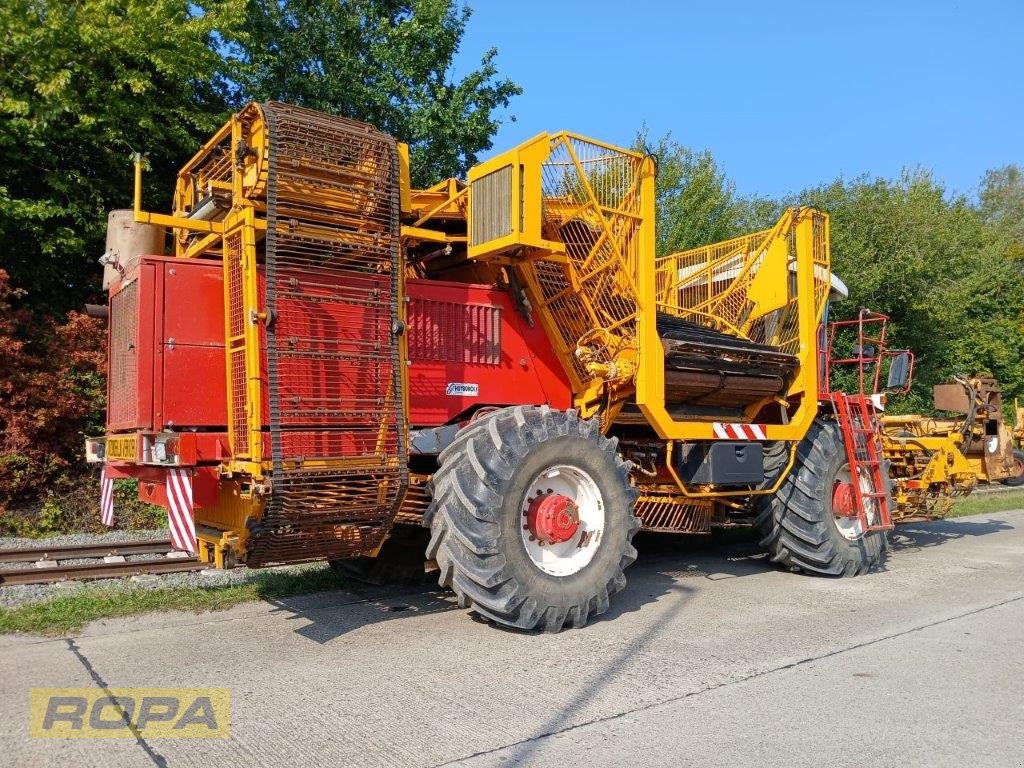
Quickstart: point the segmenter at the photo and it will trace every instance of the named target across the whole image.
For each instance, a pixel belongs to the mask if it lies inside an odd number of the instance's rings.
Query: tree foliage
[[[470,18],[469,9],[452,0],[9,0],[0,5],[0,149],[5,159],[0,194],[0,310],[0,507],[74,485],[83,433],[102,430],[102,330],[95,321],[70,311],[97,292],[107,210],[131,203],[131,153],[147,152],[151,169],[145,205],[165,209],[175,171],[233,110],[251,99],[281,99],[372,123],[411,145],[415,184],[462,174],[486,148],[518,86],[498,73],[493,49],[469,73],[457,73],[453,63]],[[784,205],[813,204],[831,213],[833,267],[852,289],[852,299],[836,306],[834,316],[852,316],[862,304],[893,316],[893,344],[914,348],[919,360],[917,387],[908,407],[925,407],[931,384],[961,373],[993,373],[1009,395],[1024,393],[1024,173],[1018,165],[992,169],[981,180],[977,200],[949,193],[926,171],[914,171],[892,180],[863,177],[831,181],[780,200],[742,197],[710,153],[693,151],[664,135],[650,151],[657,157],[658,253],[682,250],[769,226]]]
[[[915,170],[894,181],[861,177],[849,182],[841,180],[802,192],[791,201],[820,207],[831,214],[833,271],[851,287],[851,299],[836,306],[836,317],[852,317],[862,305],[891,316],[892,345],[913,348],[918,360],[915,392],[907,407],[928,407],[931,386],[959,374],[992,373],[1011,393],[1020,393],[1024,387],[1024,326],[1024,281],[1007,253],[1006,245],[978,207],[962,196],[950,194],[927,172]]]
[[[658,255],[663,255],[730,238],[740,233],[745,212],[743,201],[738,198],[734,187],[708,151],[696,152],[678,143],[667,133],[649,147],[647,136],[641,132],[635,145],[653,156],[657,165],[656,190],[657,232],[656,237]]]
[[[986,224],[990,226],[1001,244],[1005,246],[1010,257],[1024,264],[1024,170],[1013,164],[987,171],[982,180],[979,194],[981,214]]]
[[[832,307],[833,319],[854,317],[862,305],[891,316],[890,336],[894,347],[910,347],[918,357],[916,384],[910,397],[896,406],[905,409],[928,409],[933,385],[960,374],[990,373],[1000,379],[1007,396],[1024,395],[1024,176],[1015,165],[989,171],[982,180],[978,202],[950,193],[927,171],[906,172],[894,180],[867,177],[835,180],[777,200],[741,197],[709,152],[694,152],[665,136],[651,150],[658,160],[657,204],[659,253],[683,250],[770,226],[787,205],[813,205],[831,214],[832,270],[850,286],[851,298]],[[642,134],[637,146],[646,145]]]
[[[60,317],[97,292],[107,211],[132,204],[131,153],[146,152],[151,167],[144,204],[158,210],[166,209],[176,171],[229,114],[250,99],[278,98],[372,123],[412,144],[416,181],[426,182],[463,171],[489,144],[501,111],[520,88],[497,74],[493,49],[484,56],[479,68],[458,79],[451,72],[470,12],[448,0],[11,0],[0,5],[0,148],[6,163],[0,186],[0,261],[23,294],[17,303]]]
[[[195,150],[198,140],[216,128],[226,115],[226,105],[218,93],[220,58],[210,45],[213,30],[232,26],[239,12],[238,0],[10,0],[0,5],[0,148],[6,169],[0,184],[0,259],[24,294],[23,303],[59,317],[98,289],[100,271],[95,262],[102,252],[107,210],[132,203],[131,152],[146,151],[159,184],[150,185],[150,204],[166,207],[168,189],[177,167]]]
[[[71,313],[62,321],[35,315],[27,309],[11,306],[16,294],[4,270],[0,270],[0,513],[10,506],[54,492],[70,492],[81,469],[81,451],[85,435],[102,431],[104,414],[101,406],[105,400],[105,347],[102,323],[81,313]]]
[[[469,19],[469,11],[449,0],[10,0],[0,5],[0,148],[5,160],[0,185],[0,343],[0,511],[50,493],[79,493],[94,501],[95,477],[81,461],[82,436],[103,432],[103,325],[73,310],[99,293],[107,211],[132,204],[132,154],[138,150],[149,157],[144,206],[166,210],[176,171],[235,109],[251,99],[279,98],[375,124],[412,144],[416,180],[423,183],[463,171],[490,142],[499,114],[520,88],[497,74],[492,49],[470,73],[455,78],[452,63]],[[70,507],[62,502],[49,511],[63,515]]]
[[[462,175],[476,160],[478,153],[491,147],[491,138],[499,126],[498,114],[521,89],[507,78],[498,78],[493,47],[482,58],[480,67],[459,78],[453,75],[453,63],[471,13],[467,6],[458,7],[448,0],[249,0],[242,28],[226,40],[232,52],[232,101],[237,104],[251,100],[276,99],[367,122],[410,144],[414,184],[427,185],[447,177]]]

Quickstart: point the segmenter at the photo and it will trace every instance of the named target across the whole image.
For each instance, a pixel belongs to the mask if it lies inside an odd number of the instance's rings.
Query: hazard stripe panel
[[[714,422],[712,426],[715,436],[721,439],[730,440],[737,440],[760,441],[767,440],[766,433],[766,425],[754,423],[747,424],[743,423],[728,423]]]
[[[107,472],[105,466],[101,475],[101,496],[100,500],[101,518],[102,524],[108,527],[114,527],[114,480]]]
[[[167,471],[166,482],[166,492],[168,503],[168,521],[171,537],[171,544],[176,549],[193,553],[197,552],[197,544],[194,515],[191,470],[173,468]]]

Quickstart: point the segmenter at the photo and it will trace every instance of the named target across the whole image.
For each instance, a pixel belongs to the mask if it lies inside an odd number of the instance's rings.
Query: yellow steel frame
[[[472,169],[469,174],[470,195],[468,209],[470,258],[509,265],[514,269],[572,383],[577,406],[586,417],[609,405],[608,393],[618,406],[631,393],[637,358],[636,319],[641,296],[636,283],[636,268],[644,253],[646,229],[653,245],[653,216],[647,217],[640,208],[647,195],[645,186],[653,177],[653,162],[642,155],[569,132],[541,134],[514,149]],[[474,190],[481,181],[502,169],[509,169],[508,202],[512,226],[509,234],[484,241],[474,229]]]
[[[673,440],[716,440],[711,422],[674,419],[665,406],[663,348],[657,330],[657,311],[668,311],[748,339],[754,321],[770,312],[788,312],[798,369],[779,407],[791,410],[784,422],[765,426],[766,439],[796,442],[804,437],[818,410],[818,367],[816,333],[824,308],[829,282],[828,218],[809,209],[791,209],[772,230],[738,239],[732,247],[655,258],[655,162],[648,156],[567,132],[540,135],[470,170],[466,184],[451,179],[424,190],[411,190],[407,146],[399,146],[403,242],[465,243],[470,261],[514,271],[572,382],[577,407],[587,417],[600,413],[606,428],[625,401],[631,397],[670,451]],[[224,466],[226,474],[243,473],[259,482],[269,468],[263,455],[257,281],[257,246],[266,229],[264,195],[268,162],[267,137],[259,105],[250,105],[219,130],[179,173],[174,215],[152,214],[141,210],[142,162],[135,160],[135,220],[170,227],[175,233],[175,254],[183,258],[216,257],[224,262],[229,414],[234,414],[234,360],[244,358],[245,438],[230,425],[233,459]],[[509,230],[487,241],[474,234],[474,186],[499,170],[511,180],[504,194]],[[681,260],[703,258],[708,275],[742,251],[743,261],[729,287],[711,289],[701,302],[684,304],[676,287]],[[187,217],[203,195],[230,198],[230,209],[206,221]],[[712,489],[687,489],[677,476],[674,480],[684,498],[751,496],[751,491],[717,492]],[[242,270],[241,306],[233,306],[229,275],[232,266]],[[430,222],[466,222],[466,236]],[[740,316],[727,310],[736,301],[746,302],[747,314]],[[780,481],[794,464],[794,444]],[[241,242],[234,254],[228,246],[232,240]]]
[[[714,498],[745,497],[764,495],[774,495],[782,485],[795,463],[797,443],[793,442],[789,445],[787,462],[776,478],[772,486],[759,490],[744,489],[732,491],[725,491],[717,490],[710,486],[706,486],[695,491],[688,488],[679,475],[676,470],[673,457],[673,452],[676,441],[667,440],[665,450],[665,466],[680,494],[689,499]]]
[[[978,476],[984,476],[984,471],[979,461],[973,461],[960,451],[961,440],[957,436],[949,435],[917,436],[894,436],[886,434],[883,437],[883,452],[888,458],[892,458],[917,453],[929,454],[929,464],[921,478],[924,483],[946,482],[955,478],[962,482],[969,479],[968,485],[973,485]]]
[[[232,457],[223,467],[225,474],[245,474],[259,483],[270,469],[269,458],[263,455],[263,426],[260,348],[260,323],[266,319],[259,311],[257,246],[267,232],[265,197],[269,156],[266,127],[260,106],[252,103],[225,123],[179,171],[175,192],[174,215],[152,213],[142,210],[142,157],[136,154],[134,201],[135,221],[169,227],[174,235],[175,255],[182,258],[220,258],[224,269],[224,288],[228,430]],[[403,212],[418,214],[420,223],[430,218],[464,217],[467,186],[451,179],[421,192],[410,190],[408,146],[399,143],[400,206]],[[204,193],[219,193],[230,198],[230,208],[217,220],[197,220],[186,215]],[[403,238],[457,243],[465,238],[415,226],[403,228]],[[236,389],[242,393],[245,429],[237,429],[234,421]],[[241,296],[232,296],[231,271],[240,268]],[[234,364],[239,357],[243,359],[244,381],[236,388]],[[399,343],[404,360],[406,340],[402,338]],[[400,294],[404,298],[404,280],[400,279]],[[404,311],[404,299],[398,306]]]
[[[232,469],[250,474],[256,479],[263,476],[262,431],[263,424],[258,315],[255,310],[259,306],[257,266],[255,213],[251,206],[243,206],[229,218],[229,228],[223,239],[224,298],[226,339],[226,365],[229,424],[229,437],[232,453]],[[234,380],[234,359],[238,356],[243,357],[244,382],[240,388],[246,398],[243,405],[246,425],[246,440],[241,441],[231,416],[235,413],[235,393],[239,388]],[[232,259],[238,259],[241,279],[241,307],[234,306],[231,290]],[[241,242],[237,253],[232,252],[231,243],[234,236]],[[233,328],[235,314],[240,317],[240,328]]]
[[[948,512],[954,495],[964,496],[970,493],[980,477],[984,477],[983,462],[965,457],[960,448],[962,441],[959,434],[918,436],[900,436],[883,432],[882,440],[883,454],[894,468],[918,466],[917,457],[926,457],[925,467],[913,477],[893,477],[893,495],[898,519],[928,514],[928,500],[937,502],[939,516]],[[910,485],[911,481],[918,483],[917,488]]]
[[[183,216],[170,215],[153,213],[142,210],[142,190],[143,156],[137,152],[134,157],[134,218],[136,222],[168,227],[174,229],[179,229],[191,232],[212,233],[218,236],[223,235],[223,227],[221,223],[217,222],[193,220]]]
[[[475,183],[497,171],[507,168],[511,170],[510,203],[512,227],[508,235],[482,243],[473,229],[472,200],[470,195],[468,226],[469,245],[468,254],[470,259],[493,256],[512,249],[532,248],[542,252],[553,253],[564,252],[564,243],[542,237],[543,210],[541,196],[530,193],[542,189],[541,166],[551,153],[552,144],[566,135],[560,134],[554,138],[543,132],[513,149],[471,168],[468,175],[470,190]]]
[[[225,373],[227,380],[228,436],[232,457],[221,466],[222,476],[235,479],[223,481],[219,504],[199,510],[197,519],[202,558],[223,566],[225,554],[242,555],[247,535],[245,519],[260,516],[265,498],[257,492],[271,468],[269,457],[264,455],[260,344],[260,324],[267,319],[259,312],[258,273],[258,246],[267,231],[265,198],[269,157],[266,126],[260,105],[250,104],[221,127],[179,171],[174,197],[173,214],[152,213],[142,209],[143,158],[136,154],[134,177],[134,220],[166,227],[172,232],[176,257],[221,259],[224,272]],[[408,146],[398,144],[401,212],[418,215],[420,224],[429,219],[461,218],[465,215],[467,187],[452,180],[419,192],[410,189]],[[465,238],[415,226],[403,227],[403,238],[448,242],[465,242]],[[211,193],[230,205],[208,219],[190,218],[201,198]],[[238,358],[245,376],[238,391],[244,399],[244,425],[237,429],[234,421],[236,389],[234,379]],[[232,269],[240,270],[240,294],[232,295]],[[399,275],[399,312],[404,312],[404,275]],[[404,336],[399,339],[401,359],[407,358],[407,342]]]
[[[468,257],[513,266],[572,383],[577,405],[585,416],[616,409],[631,395],[657,434],[667,440],[716,440],[711,421],[676,420],[665,405],[664,354],[657,328],[658,310],[691,319],[746,339],[777,345],[797,358],[799,366],[784,398],[776,402],[787,415],[764,429],[768,440],[800,441],[818,412],[817,328],[822,319],[830,285],[829,224],[826,214],[806,208],[788,210],[772,230],[661,259],[655,259],[655,165],[651,158],[572,133],[542,134],[469,170]],[[706,293],[699,302],[683,304],[680,300],[680,265],[698,264],[697,275],[705,274]],[[474,215],[474,206],[493,206],[495,201],[509,208],[492,213],[506,228],[485,241],[474,229],[474,221],[485,221],[485,214]],[[753,338],[754,324],[774,312],[788,337]],[[485,184],[501,170],[509,183],[497,193]],[[735,263],[735,274],[722,282],[718,277],[727,263]],[[773,400],[769,399],[747,408],[747,421]],[[481,201],[473,195],[479,184]]]
[[[1013,435],[1001,419],[1002,410],[998,387],[994,381],[976,377],[968,380],[957,377],[956,381],[964,390],[965,398],[961,418],[936,418],[914,414],[888,415],[881,417],[884,455],[893,468],[894,494],[902,514],[941,515],[951,507],[953,497],[968,495],[978,482],[993,483],[1014,475],[1015,468],[1012,462]],[[969,397],[974,397],[973,424],[966,421],[970,407]],[[997,448],[991,451],[989,443],[994,438],[998,440]],[[988,431],[994,421],[998,431],[995,435]]]
[[[175,215],[150,213],[142,210],[142,157],[135,156],[134,217],[136,221],[169,227],[174,234],[175,255],[184,259],[215,255],[223,261],[224,288],[228,430],[232,459],[223,466],[227,473],[246,473],[259,482],[268,468],[263,456],[260,368],[257,263],[257,244],[266,231],[266,221],[256,215],[266,207],[258,197],[264,189],[267,146],[261,113],[257,105],[252,104],[230,119],[179,172],[175,196]],[[231,207],[220,220],[196,220],[185,215],[185,208],[196,202],[193,191],[197,185],[231,195]],[[244,397],[245,427],[243,440],[232,417],[235,409],[234,362],[237,355],[243,358],[244,381],[240,384]],[[241,306],[232,306],[231,279],[232,259],[237,259],[241,274]],[[251,151],[236,158],[229,153],[238,147],[248,147]],[[240,328],[231,328],[235,313],[241,318]],[[239,242],[238,253],[232,253],[231,244],[236,238]]]
[[[641,351],[636,388],[638,405],[661,437],[671,439],[716,440],[711,422],[673,421],[664,404],[664,362],[655,322],[657,309],[712,326],[746,339],[755,323],[770,313],[789,313],[790,334],[785,338],[762,339],[796,356],[800,364],[786,396],[797,405],[786,424],[767,424],[764,431],[769,440],[801,440],[818,412],[819,364],[817,350],[817,329],[822,319],[830,283],[830,261],[828,251],[828,216],[807,208],[787,210],[774,229],[659,259],[649,258],[640,262],[640,282],[643,295],[655,298],[640,311]],[[700,267],[688,276],[704,292],[690,305],[679,302],[681,265],[697,263]],[[765,403],[753,404],[746,413],[751,420]],[[723,291],[714,289],[716,281],[727,284]],[[790,296],[785,288],[794,280],[795,289]],[[729,277],[715,281],[724,270]]]

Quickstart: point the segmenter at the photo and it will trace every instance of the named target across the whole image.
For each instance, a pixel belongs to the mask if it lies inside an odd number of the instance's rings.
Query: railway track
[[[124,543],[99,543],[71,546],[45,546],[29,548],[0,549],[0,564],[21,564],[16,568],[0,568],[0,586],[39,584],[61,581],[118,578],[144,574],[169,574],[200,570],[210,566],[191,557],[176,556],[167,538]],[[972,495],[1001,494],[1021,489],[992,484],[976,488]],[[73,560],[95,560],[100,562],[84,563],[66,563]],[[154,555],[146,558],[129,560],[123,558]]]
[[[0,586],[39,584],[58,581],[115,578],[144,574],[166,574],[199,570],[208,566],[192,557],[181,557],[174,555],[170,544],[165,538],[135,542],[90,544],[75,546],[49,546],[0,550],[0,563],[21,564],[21,567],[0,569]],[[99,562],[69,563],[76,560],[95,560]],[[131,560],[125,558],[143,555],[155,555]]]

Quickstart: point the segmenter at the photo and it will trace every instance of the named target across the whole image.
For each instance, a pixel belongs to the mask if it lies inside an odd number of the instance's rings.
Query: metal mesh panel
[[[679,253],[658,259],[656,263],[656,283],[658,290],[658,308],[663,311],[723,330],[740,334],[752,307],[747,298],[747,290],[761,265],[773,230],[766,230],[708,246]]]
[[[635,510],[643,525],[644,530],[683,533],[705,533],[709,531],[714,509],[714,502],[706,499],[688,499],[681,497],[671,488],[662,493],[643,493],[638,500]]]
[[[228,295],[229,317],[229,336],[234,337],[239,337],[243,334],[244,326],[243,280],[241,263],[242,245],[242,237],[240,233],[234,233],[226,238],[226,257],[228,264]]]
[[[249,438],[247,414],[246,370],[244,354],[238,353],[231,356],[231,385],[232,401],[231,423],[234,451],[237,456],[247,455],[249,451]]]
[[[236,232],[225,238],[225,260],[227,275],[228,328],[227,351],[229,361],[231,406],[230,422],[232,451],[236,457],[249,455],[249,429],[247,413],[248,396],[245,357],[245,339],[244,335],[245,309],[243,294],[242,237],[241,232]]]
[[[813,253],[815,284],[815,303],[817,308],[823,308],[828,299],[831,289],[831,268],[826,217],[819,212],[814,212],[813,217]]]
[[[139,279],[130,282],[110,298],[110,341],[108,389],[108,425],[115,429],[133,428],[138,426],[138,305]]]
[[[470,231],[473,245],[483,243],[509,235],[513,230],[512,193],[512,166],[505,166],[473,182],[471,193],[473,197],[472,215]]]
[[[404,499],[396,518],[396,522],[419,525],[429,506],[431,499],[426,482],[426,476],[413,476]]]
[[[496,365],[500,364],[501,346],[501,307],[479,304],[468,304],[428,299],[412,298],[408,306],[407,316],[408,326],[407,337],[409,359]]]
[[[266,300],[272,323],[266,331],[273,489],[263,520],[252,537],[249,560],[253,564],[348,556],[372,550],[383,540],[399,506],[407,480],[407,453],[397,338],[393,332],[399,299],[397,146],[389,137],[362,124],[280,104],[266,104],[264,109],[270,131],[266,256]]]
[[[541,299],[541,308],[550,315],[556,349],[563,359],[571,359],[581,335],[596,329],[608,330],[626,346],[635,345],[637,301],[635,278],[639,246],[641,157],[569,135],[558,136],[542,169],[543,227],[546,237],[564,243],[568,262],[537,260],[523,267]],[[574,369],[581,382],[589,379],[581,365],[573,358]]]

